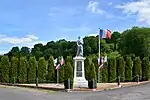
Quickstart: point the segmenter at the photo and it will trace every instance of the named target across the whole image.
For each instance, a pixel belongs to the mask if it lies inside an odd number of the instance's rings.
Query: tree
[[[119,42],[119,45],[118,45],[121,52],[121,53],[126,55],[131,54],[135,54],[136,56],[140,56],[142,58],[145,56],[149,56],[150,54],[150,43],[149,45],[150,40],[150,36],[149,31],[150,33],[150,28],[143,28],[133,27],[132,29],[124,31],[121,35]]]
[[[116,67],[117,71],[116,69],[117,73],[117,77],[120,76],[120,80],[121,82],[125,81],[125,65],[124,58],[122,57],[118,57],[117,60],[117,69]]]
[[[20,56],[24,56],[23,57],[25,56],[28,57],[30,55],[30,51],[28,47],[24,46],[26,47],[22,47],[20,51]]]
[[[126,81],[132,81],[132,61],[131,57],[127,56],[129,57],[126,57],[126,61],[125,70],[125,77]]]
[[[1,61],[0,65],[1,63],[0,68],[1,66],[1,79],[2,77],[1,81],[3,82],[7,82],[5,83],[9,82],[9,71],[10,67],[9,60],[8,56],[2,56]]]
[[[95,70],[95,66],[94,63],[91,62],[90,65],[90,67],[88,71],[89,75],[88,80],[88,87],[91,88],[92,88],[92,81],[94,78],[95,85],[94,83],[95,89],[97,87],[96,83],[97,85],[97,79]]]
[[[85,76],[86,80],[90,80],[90,67],[91,63],[92,63],[90,58],[89,57],[85,59]]]
[[[44,58],[45,57],[41,57],[39,60],[38,65],[38,79],[39,83],[42,83],[46,81],[46,62]]]
[[[101,68],[102,76],[102,81],[103,83],[107,83],[108,81],[108,64],[109,63],[105,62],[103,67]]]
[[[134,60],[133,64],[133,68],[132,75],[134,81],[138,80],[137,79],[136,75],[137,76],[138,74],[141,78],[142,75],[142,73],[141,62],[140,57],[136,57]]]
[[[44,49],[43,44],[39,43],[37,44],[35,44],[33,49],[31,51],[32,55],[36,57],[36,60],[40,60],[38,59],[43,56]]]
[[[36,58],[34,57],[30,57],[29,60],[28,73],[28,82],[31,83],[35,83],[36,77],[36,71],[37,65]]]
[[[148,57],[144,57],[142,61],[142,80],[146,81],[150,79],[150,67],[149,58]]]
[[[108,82],[115,82],[116,80],[115,81],[116,77],[116,58],[115,57],[111,57],[108,61],[109,62],[108,71]]]
[[[20,59],[19,66],[19,70],[18,77],[19,83],[26,83],[27,81],[27,72],[28,62],[26,58],[27,57],[21,57]]]
[[[17,81],[18,75],[18,70],[19,62],[18,58],[14,57],[11,58],[11,62],[10,73],[11,73],[10,76],[10,82],[12,83]]]
[[[47,72],[48,72],[46,76],[47,83],[48,82],[54,82],[56,78],[55,75],[54,63],[54,59],[53,56],[50,56],[48,60],[48,65]]]
[[[67,80],[70,79],[71,84],[71,88],[73,88],[73,69],[70,63],[68,62],[67,62],[64,67],[64,84],[66,88],[66,86]]]
[[[20,53],[19,47],[15,46],[17,47],[13,47],[10,52],[10,55],[8,56],[12,56],[19,57]]]

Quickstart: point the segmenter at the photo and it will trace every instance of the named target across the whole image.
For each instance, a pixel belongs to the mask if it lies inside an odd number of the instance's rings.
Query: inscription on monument
[[[82,77],[82,62],[81,61],[77,61],[77,74],[76,72],[77,77]]]

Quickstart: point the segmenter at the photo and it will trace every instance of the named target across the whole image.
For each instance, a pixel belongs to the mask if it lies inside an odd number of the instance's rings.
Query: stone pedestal
[[[81,57],[77,57],[73,58],[74,60],[74,82],[73,87],[76,88],[88,88],[88,82],[85,78],[84,65],[84,60],[87,58]]]

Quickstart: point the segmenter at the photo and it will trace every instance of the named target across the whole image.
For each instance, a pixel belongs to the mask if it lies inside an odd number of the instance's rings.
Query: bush
[[[137,81],[137,76],[138,74],[141,78],[142,75],[142,73],[141,62],[140,57],[135,57],[133,64],[133,69],[132,73],[133,81]]]
[[[142,80],[145,81],[149,80],[150,78],[150,67],[149,58],[148,57],[144,57],[142,61]]]
[[[116,61],[115,57],[111,57],[108,61],[109,62],[108,71],[108,82],[116,82]]]
[[[28,82],[31,83],[35,83],[36,77],[36,71],[37,65],[36,58],[34,57],[30,57],[29,61],[28,72]]]
[[[22,57],[20,58],[19,69],[18,73],[19,71],[18,76],[19,83],[26,83],[27,81],[27,65],[28,61],[27,61],[26,57]]]
[[[117,77],[120,76],[120,81],[123,82],[125,81],[125,65],[124,58],[122,57],[118,57],[117,60],[117,68],[116,69],[117,73]]]
[[[44,58],[45,57],[41,57],[40,59],[39,57],[38,68],[38,79],[39,83],[43,83],[46,82],[46,62]]]
[[[70,86],[72,90],[73,86],[73,69],[70,63],[68,62],[67,62],[64,67],[64,83],[65,89],[68,87],[67,80],[70,79]]]
[[[50,56],[49,60],[48,58],[48,66],[47,70],[48,72],[46,76],[47,83],[48,82],[55,82],[56,77],[55,76],[54,62],[53,58],[54,60],[53,56]]]
[[[126,81],[132,81],[132,61],[131,57],[126,57],[125,71],[125,77]]]

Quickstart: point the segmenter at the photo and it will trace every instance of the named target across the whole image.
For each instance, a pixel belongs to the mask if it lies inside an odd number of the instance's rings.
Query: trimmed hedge
[[[125,80],[128,81],[132,81],[132,61],[131,57],[126,57],[125,71]]]
[[[68,86],[67,82],[68,80],[69,78],[70,80],[70,87],[72,90],[73,86],[73,69],[70,63],[68,62],[67,62],[64,67],[64,85],[66,90]]]

